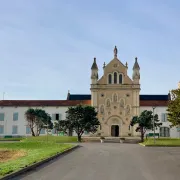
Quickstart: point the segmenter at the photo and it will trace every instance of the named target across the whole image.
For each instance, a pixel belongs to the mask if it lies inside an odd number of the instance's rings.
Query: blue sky
[[[82,0],[8,0],[0,2],[0,65],[1,69],[0,74],[0,100],[3,96],[3,92],[6,92],[5,99],[66,99],[68,89],[71,93],[86,94],[90,94],[90,69],[95,56],[99,67],[99,76],[102,76],[102,70],[103,62],[108,63],[113,57],[113,49],[116,44],[118,48],[118,57],[123,63],[128,62],[128,75],[132,77],[132,69],[134,61],[134,57],[138,57],[141,70],[141,94],[167,94],[170,89],[177,88],[177,84],[180,80],[180,74],[179,70],[180,64],[180,1],[176,0],[151,0],[147,1],[141,0],[97,0],[92,0],[88,1]]]

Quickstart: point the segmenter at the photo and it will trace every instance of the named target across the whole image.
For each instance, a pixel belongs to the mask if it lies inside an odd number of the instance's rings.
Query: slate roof
[[[163,100],[167,101],[168,99],[168,95],[140,95],[140,100],[144,100],[146,101],[151,100],[155,100],[160,101],[158,100]],[[91,100],[91,95],[87,94],[70,94],[69,99],[70,100]]]
[[[91,100],[91,95],[89,94],[70,94],[69,97],[68,101],[69,100]]]
[[[47,106],[56,106],[54,107],[63,106],[75,106],[79,104],[87,105],[91,105],[91,95],[87,94],[71,94],[68,96],[68,100],[2,100],[0,101],[0,105],[1,107],[6,106],[22,107],[25,106],[31,107],[35,107],[42,106],[40,107]],[[168,102],[168,95],[140,95],[140,106],[167,106]]]

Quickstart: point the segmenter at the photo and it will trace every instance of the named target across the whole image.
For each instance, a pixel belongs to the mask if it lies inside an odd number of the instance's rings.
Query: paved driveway
[[[60,158],[37,169],[27,173],[16,179],[29,180],[180,180],[180,148],[146,147],[140,146],[136,144],[130,144],[108,143],[101,144],[99,143],[83,143],[81,148],[79,148],[72,152]]]

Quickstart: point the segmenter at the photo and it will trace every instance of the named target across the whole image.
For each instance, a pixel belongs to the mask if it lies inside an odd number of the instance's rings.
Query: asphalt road
[[[99,143],[83,143],[81,147],[70,153],[52,162],[38,168],[25,174],[20,177],[13,179],[20,180],[85,180],[148,180],[180,180],[180,148],[145,147],[135,144],[106,143],[101,144]]]

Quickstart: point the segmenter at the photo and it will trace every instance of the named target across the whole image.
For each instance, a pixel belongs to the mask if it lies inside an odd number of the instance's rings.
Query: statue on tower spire
[[[118,57],[117,56],[118,51],[116,46],[115,45],[114,52],[114,57]]]

